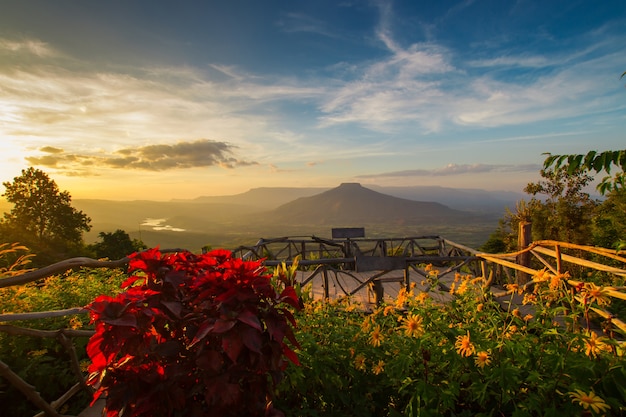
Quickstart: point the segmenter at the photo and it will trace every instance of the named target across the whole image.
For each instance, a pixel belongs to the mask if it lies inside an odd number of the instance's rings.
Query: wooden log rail
[[[488,278],[488,282],[492,280],[496,265],[525,273],[531,277],[535,276],[544,269],[555,275],[564,273],[568,270],[564,264],[575,265],[589,270],[598,271],[619,277],[626,278],[626,269],[608,265],[563,253],[562,249],[567,249],[584,252],[609,259],[626,267],[626,257],[622,256],[622,252],[603,248],[550,240],[536,241],[518,252],[503,254],[494,254],[476,253],[477,257],[492,265],[490,274],[485,273],[483,277]],[[607,310],[594,307],[589,308],[603,318],[608,320],[623,333],[626,334],[626,322],[616,317]],[[602,288],[603,293],[611,297],[626,300],[626,287],[606,286]],[[517,264],[513,260],[520,259],[519,254],[530,254],[530,264],[535,263],[539,268]],[[566,280],[571,287],[579,288],[585,284],[584,280],[573,278]],[[532,280],[526,283],[516,282],[523,287],[536,285]]]

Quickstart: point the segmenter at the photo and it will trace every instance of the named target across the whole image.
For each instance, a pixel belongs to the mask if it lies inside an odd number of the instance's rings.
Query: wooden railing
[[[462,270],[475,276],[482,276],[497,290],[497,285],[517,283],[523,286],[533,286],[532,277],[544,269],[554,274],[562,273],[575,266],[583,271],[598,271],[615,277],[626,278],[626,258],[622,253],[607,249],[553,241],[535,242],[518,252],[505,254],[486,254],[437,236],[419,236],[410,238],[353,239],[336,240],[313,237],[262,239],[255,245],[248,247],[242,246],[233,251],[236,256],[252,259],[263,259],[266,265],[290,264],[298,256],[301,269],[311,269],[307,283],[317,278],[328,280],[327,271],[356,276],[358,272],[371,271],[372,275],[358,284],[359,289],[368,284],[381,284],[385,282],[384,275],[393,270],[404,270],[402,282],[408,286],[409,273],[413,271],[424,276],[429,275],[423,265],[436,264],[440,271],[440,278]],[[85,382],[85,375],[81,372],[73,340],[78,337],[90,337],[94,332],[87,330],[60,329],[56,330],[38,330],[14,326],[9,323],[21,320],[36,320],[45,318],[81,314],[85,312],[81,305],[71,309],[41,312],[0,314],[0,331],[10,335],[22,335],[54,338],[65,348],[71,359],[70,365],[77,381],[65,394],[53,401],[42,398],[35,387],[22,379],[0,359],[0,375],[12,384],[32,403],[42,411],[36,416],[64,417],[56,410],[80,390],[91,391]],[[112,261],[103,261],[86,258],[74,258],[43,268],[7,278],[0,279],[0,288],[30,283],[54,275],[58,275],[75,268],[118,268],[127,265],[128,258]],[[594,308],[600,316],[611,319],[611,323],[626,334],[626,324],[608,311]],[[626,300],[625,286],[609,286],[604,289],[609,296]],[[573,288],[583,285],[584,279],[574,276],[567,281]],[[531,255],[529,261],[522,265],[517,262],[522,253]],[[355,293],[354,287],[343,295]],[[520,276],[528,280],[521,283]],[[577,256],[568,252],[576,251]],[[175,249],[162,252],[179,251]]]

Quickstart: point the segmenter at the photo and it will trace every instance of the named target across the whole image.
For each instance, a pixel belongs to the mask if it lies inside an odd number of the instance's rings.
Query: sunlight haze
[[[44,171],[74,198],[166,200],[241,193],[255,187],[333,187],[345,182],[385,186],[439,185],[449,187],[520,191],[528,182],[536,180],[546,152],[559,154],[624,148],[626,125],[626,78],[619,79],[626,69],[626,7],[623,0],[591,1],[490,0],[434,2],[414,1],[251,1],[213,2],[36,0],[3,2],[0,23],[0,181],[11,181],[30,165]]]

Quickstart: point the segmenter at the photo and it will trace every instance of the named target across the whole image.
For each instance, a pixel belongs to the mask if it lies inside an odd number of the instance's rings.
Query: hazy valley
[[[184,248],[197,251],[203,246],[234,248],[240,245],[252,245],[260,238],[313,235],[330,238],[332,227],[365,227],[367,237],[392,236],[396,237],[437,234],[463,244],[475,247],[480,246],[496,227],[506,208],[511,207],[523,196],[518,193],[436,187],[365,187],[351,182],[334,188],[256,188],[240,194],[225,196],[207,196],[189,200],[174,199],[170,201],[123,201],[84,199],[74,199],[72,205],[92,218],[92,230],[84,236],[87,243],[95,242],[99,233],[124,229],[131,237],[140,239],[150,246],[165,248]],[[9,210],[11,206],[4,202],[0,209]]]

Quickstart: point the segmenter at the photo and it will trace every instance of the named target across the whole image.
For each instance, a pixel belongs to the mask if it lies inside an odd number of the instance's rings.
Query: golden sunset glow
[[[0,180],[9,181],[30,166],[43,170],[76,198],[151,199],[190,198],[241,193],[256,187],[334,187],[346,181],[379,186],[437,186],[515,191],[537,178],[543,152],[584,152],[592,144],[601,150],[621,147],[626,124],[621,111],[625,98],[621,81],[624,32],[619,12],[599,13],[597,2],[585,1],[573,5],[565,25],[546,3],[533,12],[509,4],[496,11],[474,2],[416,8],[407,0],[361,4],[331,3],[313,9],[304,4],[265,5],[263,14],[256,12],[256,2],[242,8],[230,3],[192,3],[187,7],[161,1],[147,14],[141,8],[98,2],[60,3],[51,14],[43,0],[6,3],[0,16],[0,59]],[[535,39],[537,26],[545,29],[545,40]],[[489,19],[479,30],[472,22]],[[494,43],[493,38],[510,40],[502,44]]]

